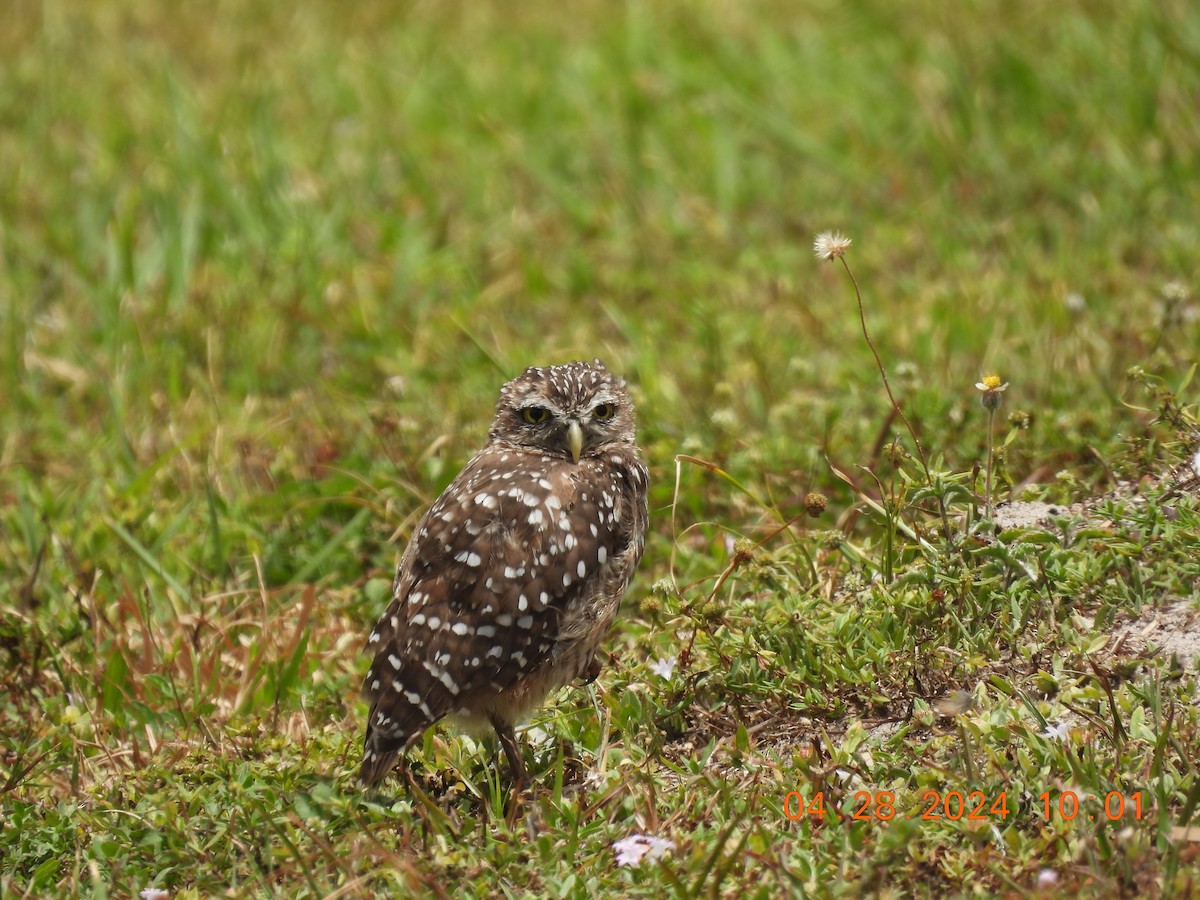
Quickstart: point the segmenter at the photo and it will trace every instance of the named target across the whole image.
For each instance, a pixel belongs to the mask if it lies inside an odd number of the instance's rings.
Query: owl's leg
[[[513,806],[519,803],[518,798],[524,790],[527,781],[527,777],[520,750],[512,724],[508,723],[493,715],[489,716],[489,720],[495,730],[508,762],[513,781],[512,788]]]

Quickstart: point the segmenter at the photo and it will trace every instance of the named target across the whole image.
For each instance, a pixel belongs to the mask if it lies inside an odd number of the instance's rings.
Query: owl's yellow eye
[[[522,409],[522,414],[523,420],[529,424],[542,424],[550,420],[552,414],[548,408],[537,406],[529,406]]]
[[[611,419],[615,413],[615,405],[611,403],[600,403],[593,409],[592,414],[596,420],[603,421]]]

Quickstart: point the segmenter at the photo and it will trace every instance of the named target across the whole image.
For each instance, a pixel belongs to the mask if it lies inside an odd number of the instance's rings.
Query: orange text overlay
[[[897,811],[897,796],[891,791],[859,791],[854,794],[850,810],[846,812],[832,806],[827,808],[823,790],[808,797],[795,791],[785,794],[783,808],[785,817],[790,820],[813,819],[824,822],[828,814],[834,821],[889,821],[896,819],[990,822],[1003,821],[1016,814],[1018,804],[1010,802],[1006,790],[995,793],[926,790],[920,797],[919,808],[911,812]],[[1033,811],[1047,821],[1054,819],[1069,821],[1074,819],[1119,821],[1126,818],[1140,820],[1143,816],[1142,793],[1136,792],[1128,796],[1114,790],[1102,795],[1080,795],[1073,791],[1057,793],[1043,792],[1033,806]]]

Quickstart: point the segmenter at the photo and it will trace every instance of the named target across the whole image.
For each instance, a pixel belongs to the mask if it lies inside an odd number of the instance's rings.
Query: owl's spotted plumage
[[[360,779],[366,787],[380,784],[400,755],[431,725],[449,715],[490,722],[500,737],[519,790],[525,775],[512,726],[550,692],[580,677],[594,678],[600,670],[596,655],[642,554],[647,523],[647,471],[635,443],[633,408],[622,382],[598,361],[528,369],[502,388],[486,445],[472,458],[419,522],[397,569],[392,601],[370,636],[367,647],[376,654],[363,689],[371,705]]]

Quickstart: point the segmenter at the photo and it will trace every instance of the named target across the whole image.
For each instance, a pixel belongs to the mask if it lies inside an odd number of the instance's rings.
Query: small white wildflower
[[[614,842],[612,846],[616,854],[616,861],[618,866],[632,866],[639,863],[649,848],[643,841],[642,836],[634,834]]]
[[[654,836],[647,836],[645,839],[649,846],[646,856],[651,862],[665,855],[670,851],[675,849],[675,843],[670,839]]]
[[[158,888],[148,888],[143,890],[139,894],[140,900],[168,900],[169,896],[169,891]]]
[[[814,240],[813,248],[815,257],[822,261],[831,261],[844,255],[853,241],[836,230],[819,233]]]
[[[1075,313],[1085,312],[1087,305],[1085,297],[1080,292],[1069,292],[1064,299],[1064,304],[1069,311]]]
[[[1200,476],[1200,448],[1198,448],[1193,458],[1192,462],[1193,468],[1197,475]]]
[[[656,661],[650,664],[649,668],[656,674],[665,680],[670,680],[672,676],[678,660],[674,657],[660,658]]]
[[[1070,734],[1070,726],[1064,722],[1059,723],[1049,724],[1046,730],[1040,733],[1039,736],[1047,740],[1066,741]]]
[[[1038,872],[1036,883],[1039,889],[1047,889],[1057,884],[1059,880],[1059,875],[1054,869],[1044,868]]]
[[[633,834],[627,837],[614,842],[612,846],[616,853],[616,861],[619,866],[636,866],[644,859],[654,861],[676,847],[674,842],[668,839],[650,835]]]

